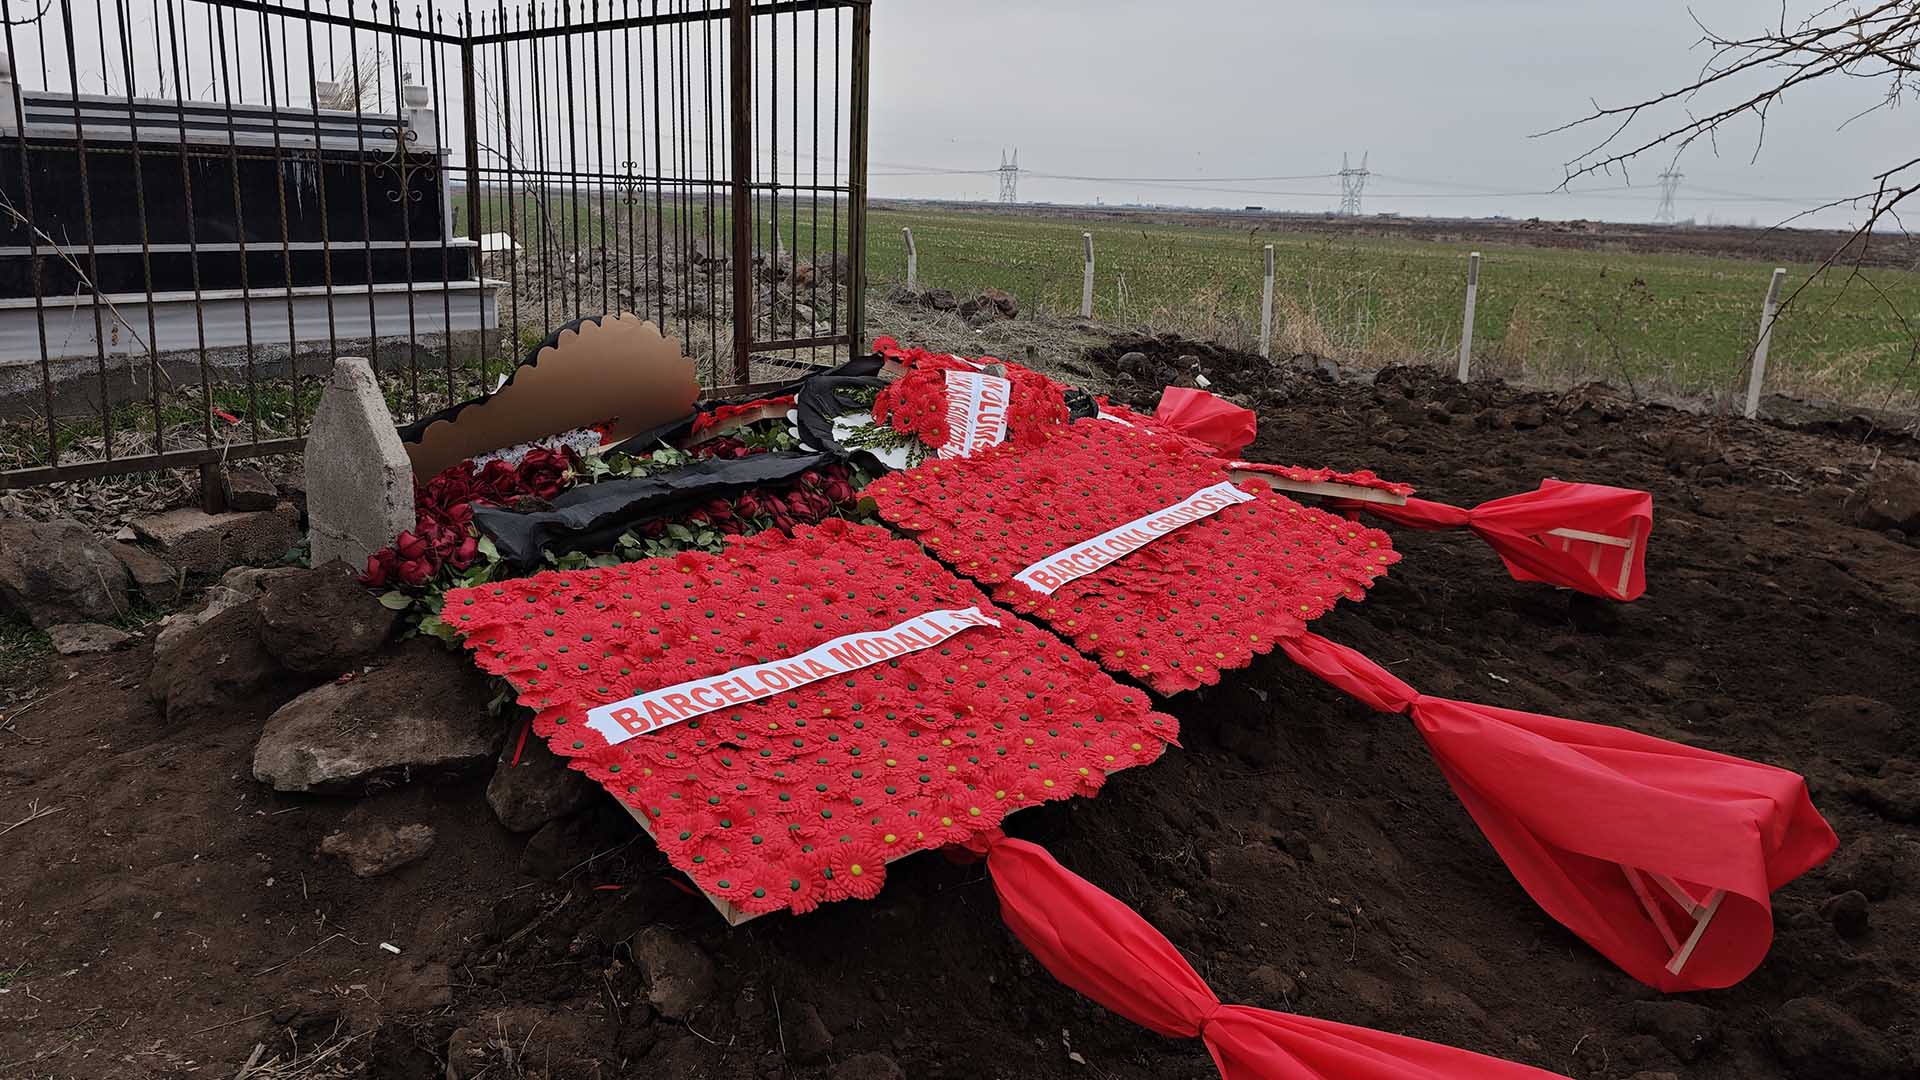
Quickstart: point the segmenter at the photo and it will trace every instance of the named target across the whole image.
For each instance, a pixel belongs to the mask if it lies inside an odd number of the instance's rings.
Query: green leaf
[[[479,539],[477,545],[478,553],[490,561],[498,561],[501,557],[497,547],[492,538],[483,534]]]
[[[668,525],[667,534],[671,537],[684,543],[694,542],[696,535],[686,526],[678,522]]]
[[[391,610],[402,611],[412,606],[414,599],[396,590],[391,590],[379,596],[379,602],[385,607]]]

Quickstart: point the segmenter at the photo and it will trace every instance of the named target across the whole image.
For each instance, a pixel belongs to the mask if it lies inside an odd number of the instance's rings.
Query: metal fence
[[[370,357],[398,417],[413,418],[483,392],[552,330],[580,316],[629,310],[656,321],[697,360],[705,385],[721,390],[836,359],[861,342],[869,0],[553,0],[515,5],[256,0],[0,0],[0,488],[298,450],[325,374],[338,354]]]

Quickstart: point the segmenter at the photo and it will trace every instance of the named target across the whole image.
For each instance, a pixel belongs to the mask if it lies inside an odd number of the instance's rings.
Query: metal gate
[[[862,344],[869,0],[553,0],[515,5],[279,0],[0,0],[5,19],[0,75],[0,488],[296,451],[334,356],[368,355],[399,418],[413,418],[483,392],[553,329],[585,315],[634,310],[679,339],[715,393],[837,359]]]

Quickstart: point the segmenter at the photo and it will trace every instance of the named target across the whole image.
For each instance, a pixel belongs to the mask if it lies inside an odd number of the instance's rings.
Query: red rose
[[[514,467],[499,459],[494,459],[485,464],[474,486],[479,494],[498,502],[505,502],[521,492],[520,479]]]
[[[368,556],[365,573],[360,576],[361,583],[372,588],[380,588],[385,586],[393,575],[397,559],[393,548],[385,548]]]
[[[740,495],[734,500],[733,509],[738,516],[750,518],[760,516],[766,512],[766,507],[759,495],[751,490]]]
[[[825,485],[823,492],[828,499],[837,504],[851,501],[855,494],[851,484],[843,480],[832,480]]]
[[[517,472],[522,492],[544,500],[551,500],[567,487],[567,472],[570,462],[563,452],[536,450],[529,453]]]
[[[733,520],[735,516],[734,509],[723,499],[713,499],[701,509],[715,522],[728,522]]]
[[[426,555],[430,546],[411,530],[400,532],[392,549],[401,560],[416,560]]]
[[[436,568],[426,557],[414,559],[401,558],[397,565],[397,575],[402,584],[413,586],[424,585],[433,575]]]
[[[474,562],[478,555],[478,538],[472,535],[467,535],[447,559],[448,563],[457,570],[463,570],[469,567]]]

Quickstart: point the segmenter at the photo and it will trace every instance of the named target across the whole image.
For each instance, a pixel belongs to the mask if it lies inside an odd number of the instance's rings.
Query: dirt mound
[[[1368,597],[1315,625],[1427,692],[1620,725],[1802,771],[1843,842],[1834,860],[1776,895],[1776,940],[1767,963],[1735,989],[1668,1000],[1633,982],[1540,912],[1520,891],[1441,778],[1407,721],[1369,712],[1271,657],[1219,687],[1172,699],[1186,745],[1152,766],[1119,773],[1096,798],[1022,812],[1012,826],[1164,929],[1221,996],[1433,1039],[1595,1080],[1664,1074],[1720,1079],[1913,1076],[1920,1046],[1920,994],[1910,959],[1920,947],[1920,844],[1913,811],[1920,768],[1920,560],[1905,540],[1854,525],[1844,505],[1878,452],[1859,443],[1649,407],[1597,386],[1550,396],[1397,368],[1369,381],[1153,338],[1100,351],[1103,371],[1137,351],[1159,366],[1117,378],[1123,401],[1151,408],[1168,368],[1190,354],[1215,386],[1261,404],[1257,459],[1374,470],[1464,506],[1556,476],[1651,489],[1657,514],[1644,599],[1618,608],[1511,581],[1488,549],[1466,534],[1394,532],[1405,557]],[[249,778],[261,715],[202,717],[186,728],[162,726],[143,692],[145,650],[71,660],[82,674],[0,732],[0,796],[11,822],[33,804],[58,811],[0,835],[0,862],[31,871],[0,876],[0,1062],[31,1060],[42,1074],[139,1078],[236,1069],[258,1043],[283,1059],[329,1052],[315,1076],[1034,1077],[1210,1077],[1200,1044],[1163,1039],[1110,1015],[1049,979],[1002,928],[984,872],[928,855],[897,864],[880,899],[729,928],[678,886],[651,844],[608,799],[520,838],[495,823],[478,781],[432,786],[408,782],[365,798],[277,796]],[[431,826],[438,839],[423,860],[369,880],[317,852],[324,837],[362,820]]]

